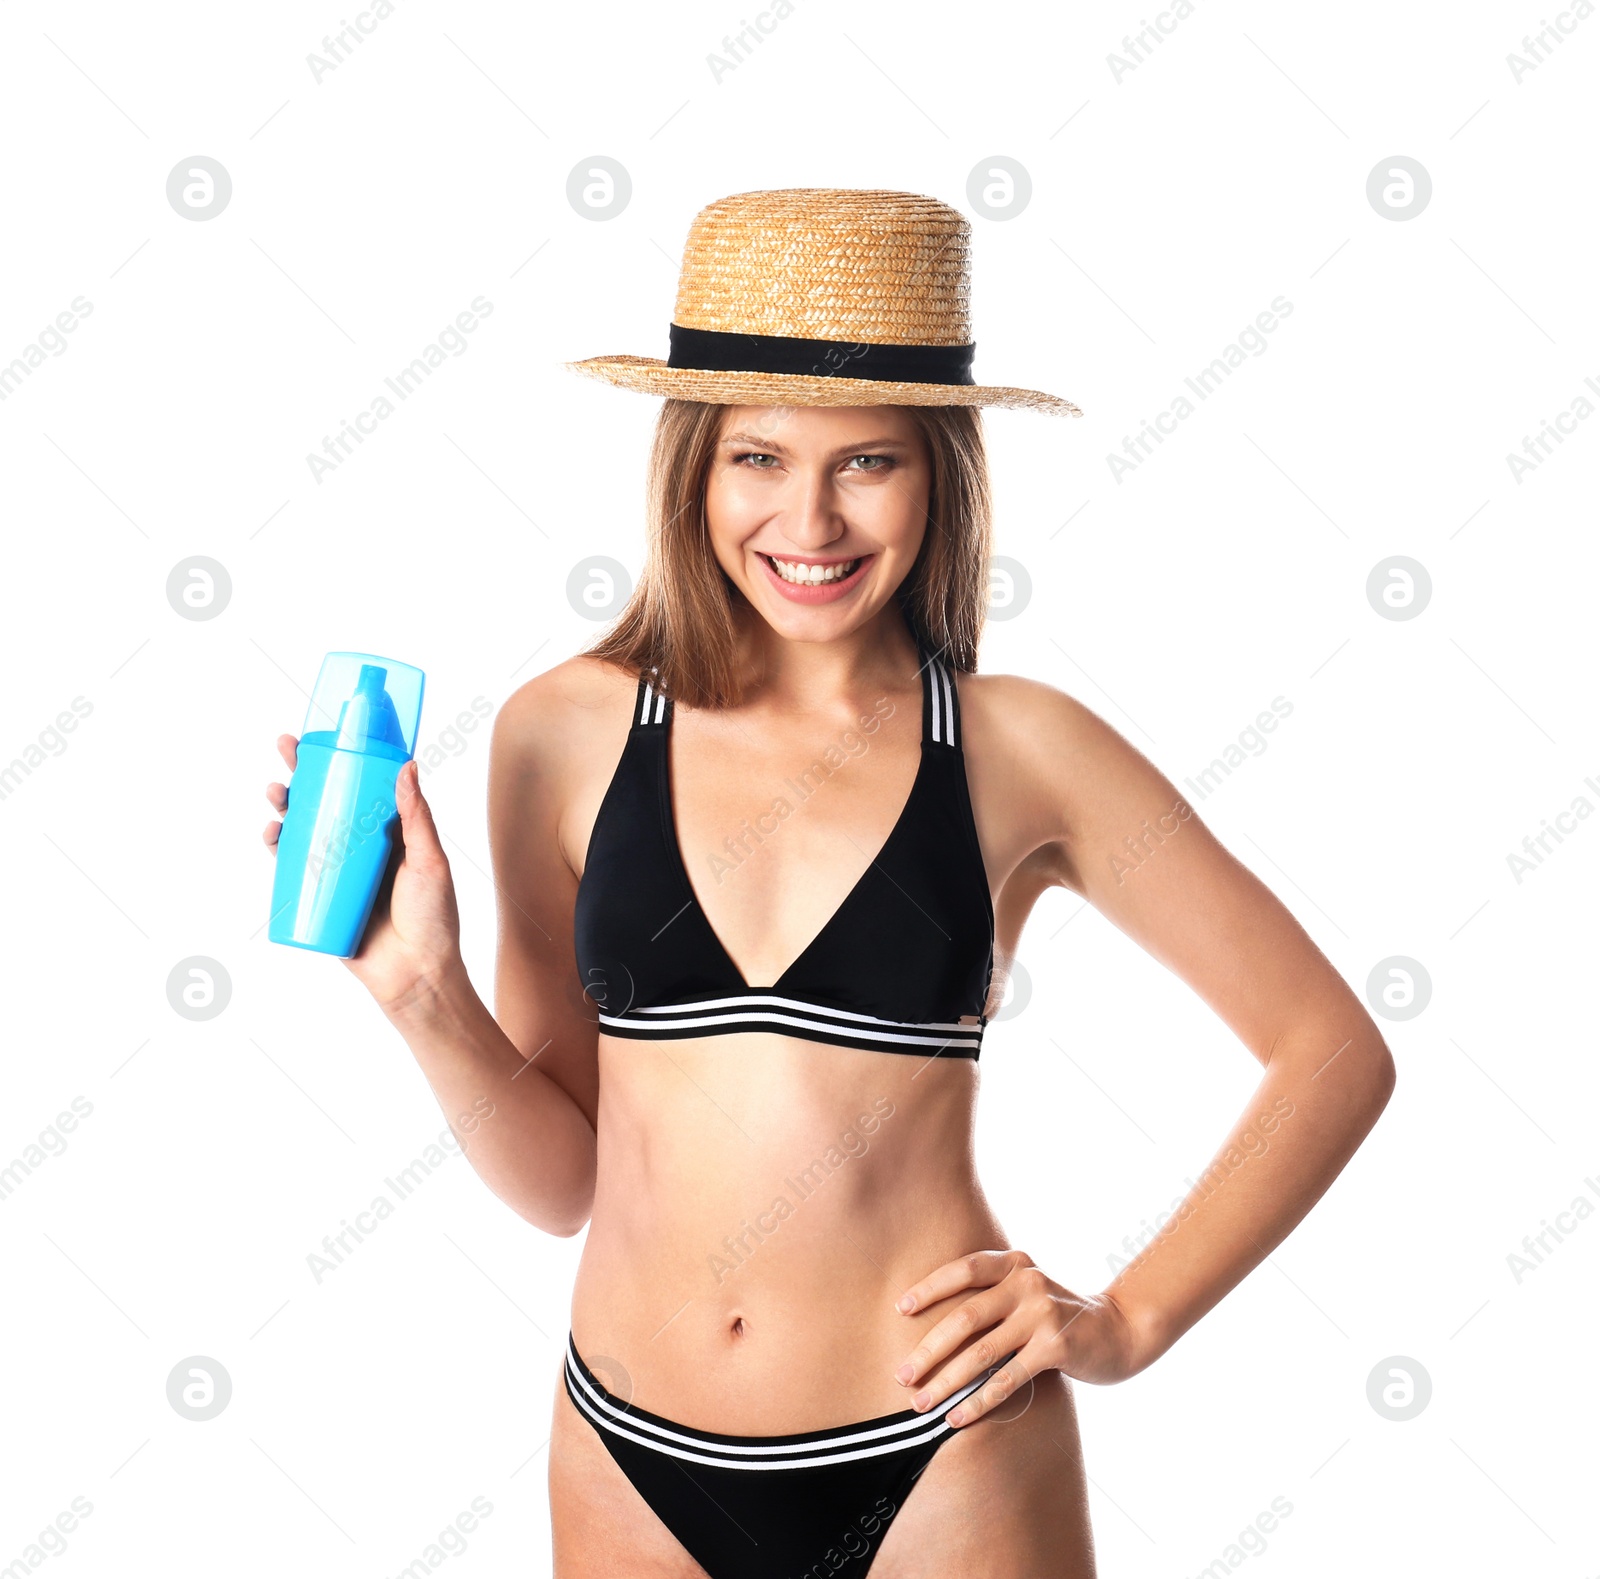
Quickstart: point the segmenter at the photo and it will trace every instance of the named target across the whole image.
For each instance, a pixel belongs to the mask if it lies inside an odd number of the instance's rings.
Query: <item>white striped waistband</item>
[[[570,1332],[565,1369],[570,1392],[576,1405],[598,1428],[675,1458],[733,1469],[756,1470],[792,1469],[844,1463],[882,1455],[925,1443],[955,1430],[943,1418],[956,1404],[983,1385],[1012,1355],[937,1405],[936,1409],[863,1430],[852,1424],[824,1433],[809,1433],[798,1436],[724,1437],[673,1424],[620,1405],[608,1392],[587,1376]]]

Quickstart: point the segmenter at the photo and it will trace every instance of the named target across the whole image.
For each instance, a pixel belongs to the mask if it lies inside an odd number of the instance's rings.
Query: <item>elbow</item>
[[[1395,1060],[1386,1045],[1382,1048],[1383,1056],[1383,1077],[1381,1106],[1387,1104],[1395,1089],[1397,1074]]]
[[[592,1215],[594,1193],[591,1182],[590,1188],[564,1202],[543,1202],[537,1214],[525,1214],[534,1225],[554,1237],[573,1238],[588,1225]]]
[[[592,1216],[597,1184],[597,1154],[596,1135],[590,1120],[580,1117],[575,1159],[569,1167],[558,1175],[546,1178],[547,1190],[535,1204],[535,1210],[523,1213],[537,1227],[554,1237],[573,1238],[586,1227]]]
[[[565,1239],[573,1238],[584,1229],[589,1220],[589,1213],[576,1211],[560,1213],[551,1210],[548,1203],[541,1203],[539,1207],[531,1209],[516,1208],[517,1214],[533,1227],[550,1236]]]
[[[1371,1082],[1381,1091],[1382,1099],[1385,1103],[1394,1090],[1396,1080],[1396,1065],[1392,1052],[1380,1033],[1374,1028],[1368,1055]]]
[[[1395,1088],[1397,1074],[1396,1063],[1389,1048],[1380,1035],[1374,1035],[1366,1052],[1364,1062],[1364,1082],[1371,1122],[1375,1122],[1387,1106]]]
[[[553,1189],[551,1180],[539,1181],[545,1188],[530,1188],[530,1181],[524,1178],[486,1180],[494,1194],[522,1220],[543,1233],[560,1238],[572,1238],[584,1229],[592,1216],[595,1180],[592,1169],[586,1180],[565,1181]]]
[[[590,1216],[587,1211],[579,1215],[575,1214],[567,1218],[543,1225],[545,1231],[555,1237],[566,1238],[573,1238],[587,1226]]]
[[[1355,1122],[1362,1122],[1365,1130],[1374,1125],[1388,1104],[1395,1087],[1397,1075],[1395,1059],[1377,1027],[1370,1024],[1351,1036],[1342,1029],[1333,1035],[1322,1025],[1279,1052],[1292,1060],[1309,1089],[1336,1092],[1335,1104]],[[1337,1040],[1339,1050],[1330,1057],[1326,1049]]]

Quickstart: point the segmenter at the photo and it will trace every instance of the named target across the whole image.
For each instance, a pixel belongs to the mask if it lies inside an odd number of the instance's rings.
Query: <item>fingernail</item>
[[[962,1409],[958,1408],[946,1416],[946,1420],[952,1425],[959,1425],[964,1421],[966,1417]]]
[[[901,1366],[895,1373],[897,1381],[907,1385],[915,1374],[914,1367],[908,1363]]]
[[[916,1395],[913,1401],[913,1407],[918,1410],[925,1410],[929,1405],[931,1401],[931,1397],[928,1391],[925,1390]]]
[[[909,1312],[914,1306],[915,1301],[909,1294],[901,1297],[896,1306],[897,1310],[903,1313]]]

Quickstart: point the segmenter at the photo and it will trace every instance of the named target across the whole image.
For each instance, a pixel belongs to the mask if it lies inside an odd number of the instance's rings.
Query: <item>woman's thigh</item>
[[[1070,1382],[1057,1370],[1040,1375],[978,1421],[945,1439],[900,1506],[872,1568],[872,1579],[1095,1579],[1095,1566],[1080,1438]]]
[[[657,1517],[611,1457],[592,1424],[579,1413],[558,1378],[551,1433],[548,1481],[553,1545],[553,1579],[611,1579],[625,1575],[635,1579],[706,1579],[705,1572]]]

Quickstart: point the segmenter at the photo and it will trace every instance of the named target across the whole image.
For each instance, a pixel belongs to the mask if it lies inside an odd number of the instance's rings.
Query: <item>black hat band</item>
[[[941,346],[864,343],[703,330],[670,324],[668,367],[692,370],[856,378],[877,381],[956,385],[974,385],[972,370],[974,344]]]

